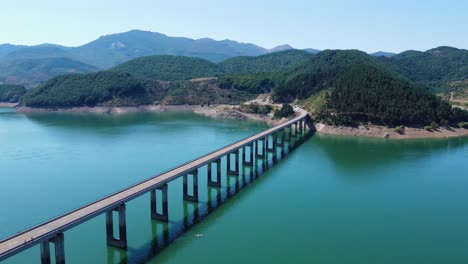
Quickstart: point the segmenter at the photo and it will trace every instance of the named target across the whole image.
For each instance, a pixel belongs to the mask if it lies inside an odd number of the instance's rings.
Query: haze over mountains
[[[203,58],[213,62],[218,62],[237,56],[257,56],[274,52],[289,50],[294,48],[286,44],[271,49],[267,49],[256,45],[228,40],[217,41],[209,38],[195,39],[180,37],[170,37],[160,33],[136,30],[127,32],[102,36],[92,42],[76,47],[69,47],[53,44],[44,44],[31,46],[4,44],[0,45],[0,83],[25,85],[30,88],[34,87],[51,78],[65,73],[88,73],[109,68],[138,57],[154,55],[178,55]],[[308,52],[315,54],[321,51],[314,49],[304,49]]]

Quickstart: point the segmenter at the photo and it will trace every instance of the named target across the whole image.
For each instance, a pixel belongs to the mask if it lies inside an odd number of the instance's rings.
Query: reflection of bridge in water
[[[183,177],[183,199],[194,204],[199,204],[199,186],[198,176],[200,167],[207,166],[208,203],[205,215],[210,213],[224,201],[239,191],[241,182],[243,187],[252,181],[305,140],[312,132],[313,125],[305,112],[301,112],[301,114],[291,120],[196,159],[118,192],[46,222],[16,234],[0,241],[0,261],[4,260],[35,245],[40,244],[41,263],[51,263],[50,243],[54,244],[56,263],[65,263],[64,236],[63,232],[104,213],[106,214],[106,224],[107,244],[112,247],[120,249],[127,249],[126,202],[150,192],[151,216],[154,221],[153,227],[153,237],[156,236],[158,223],[166,224],[170,219],[168,212],[168,189],[174,180]],[[195,206],[193,217],[188,214],[188,205],[184,202],[184,219],[180,226],[178,233],[179,234],[200,220],[200,212]],[[155,251],[150,254],[155,255],[159,247],[164,247],[176,237],[169,235],[167,225],[161,242],[154,238],[151,248]],[[228,186],[225,198],[221,197],[222,160],[224,160],[227,173]],[[242,176],[242,180],[236,180],[233,191],[229,182],[230,176]],[[117,235],[114,231],[114,214],[116,214],[118,221]],[[250,168],[250,174],[247,182],[245,168]],[[216,199],[212,199],[212,190],[216,190]]]

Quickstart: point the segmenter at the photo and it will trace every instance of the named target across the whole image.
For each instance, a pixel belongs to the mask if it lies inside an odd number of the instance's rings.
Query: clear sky
[[[468,0],[446,0],[442,1],[430,0],[393,0],[389,1],[375,0],[278,0],[274,1],[258,0],[236,0],[232,1],[210,0],[32,0],[1,0],[0,11],[0,43],[27,44],[53,43],[71,46],[78,46],[93,40],[102,35],[137,29],[159,32],[171,36],[181,36],[193,38],[209,37],[217,40],[226,39],[252,43],[268,48],[287,43],[297,48],[336,49],[358,49],[371,52],[380,50],[398,52],[410,49],[425,50],[438,46],[445,45],[468,49]]]

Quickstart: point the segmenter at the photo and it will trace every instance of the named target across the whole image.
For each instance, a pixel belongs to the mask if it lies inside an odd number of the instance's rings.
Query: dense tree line
[[[420,85],[436,91],[446,91],[451,88],[451,82],[468,79],[468,50],[457,49],[450,47],[439,47],[425,52],[415,51],[407,51],[388,58],[382,58],[377,59],[385,66],[397,72]]]
[[[147,80],[139,80],[128,74],[108,71],[89,74],[79,74],[67,75],[54,78],[38,88],[32,90],[21,99],[22,104],[31,107],[46,107],[57,108],[61,107],[98,106],[131,106],[155,104],[190,104],[195,105],[210,104],[238,104],[243,101],[253,99],[255,95],[237,90],[231,90],[221,89],[216,85],[216,80],[212,79],[201,81],[179,81],[167,82]]]
[[[15,103],[17,103],[20,99],[27,91],[25,87],[21,86],[13,85],[0,85],[0,102]]]
[[[286,50],[288,51],[276,52],[256,57],[248,57],[244,56],[231,58],[224,61],[219,64],[220,66],[226,74],[255,74],[260,73],[283,72],[292,70],[296,68],[314,55],[302,50]]]
[[[144,98],[145,90],[141,82],[128,74],[123,74],[111,72],[97,72],[99,73],[84,74],[82,75],[78,74],[66,75],[54,78],[30,92],[22,99],[22,103],[28,106],[41,107],[59,107],[82,106],[95,106],[105,102],[115,100],[119,101],[125,99],[129,105],[144,103]]]
[[[141,57],[119,65],[111,69],[110,71],[122,73],[128,73],[139,79],[156,80],[170,81],[183,80],[205,77],[214,77],[221,74],[222,70],[218,65],[209,61],[203,59],[192,57],[161,55],[163,56],[157,56]]]

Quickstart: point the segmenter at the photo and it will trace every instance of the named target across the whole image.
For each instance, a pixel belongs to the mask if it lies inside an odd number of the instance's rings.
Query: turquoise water
[[[201,183],[206,182],[205,169],[200,170],[200,203],[198,209],[192,204],[182,201],[181,181],[169,185],[170,224],[163,224],[150,220],[149,194],[127,203],[128,252],[107,248],[105,240],[105,218],[100,216],[65,233],[66,263],[348,263],[468,263],[468,139],[395,141],[315,135],[272,168],[252,181],[252,172],[246,168],[244,177],[223,177],[223,187],[219,193]],[[215,120],[187,113],[135,114],[121,116],[62,114],[21,115],[7,109],[0,109],[0,199],[2,203],[0,218],[0,237],[4,237],[94,200],[208,152],[265,129],[265,125],[254,122]],[[39,263],[39,249],[34,247],[10,259],[4,263]],[[211,211],[208,202],[215,207],[222,204],[218,209]],[[238,194],[227,200],[237,189]]]

